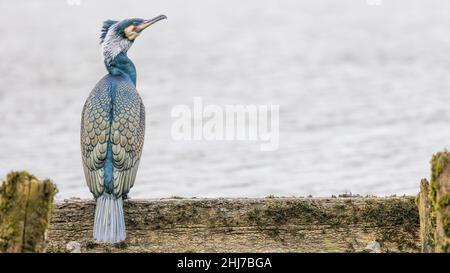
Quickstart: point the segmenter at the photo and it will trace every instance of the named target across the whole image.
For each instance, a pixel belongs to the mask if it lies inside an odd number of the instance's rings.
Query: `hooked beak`
[[[151,25],[159,21],[168,18],[164,15],[161,15],[149,20],[145,20],[144,22],[137,26],[136,32],[140,33],[142,31]]]

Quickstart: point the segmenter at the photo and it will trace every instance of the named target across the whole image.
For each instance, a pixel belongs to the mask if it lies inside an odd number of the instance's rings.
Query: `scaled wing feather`
[[[103,80],[98,83],[90,94],[83,108],[81,126],[81,144],[83,167],[87,183],[90,190],[96,198],[104,192],[104,166],[107,150],[107,140],[109,139],[110,119],[110,112],[112,108],[109,92],[110,85],[105,81]]]
[[[116,93],[110,139],[112,144],[113,158],[113,163],[114,195],[119,196],[126,195],[134,183],[144,142],[145,120],[145,110],[141,99],[134,86],[127,81],[117,85],[117,93]]]

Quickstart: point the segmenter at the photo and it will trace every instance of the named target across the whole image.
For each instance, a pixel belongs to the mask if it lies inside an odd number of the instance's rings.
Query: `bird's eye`
[[[137,26],[133,25],[132,30],[133,31],[135,31],[137,28]]]

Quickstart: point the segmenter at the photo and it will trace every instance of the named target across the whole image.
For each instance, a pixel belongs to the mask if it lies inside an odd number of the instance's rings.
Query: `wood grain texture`
[[[366,198],[360,197],[346,198],[254,198],[182,199],[129,200],[125,202],[125,218],[127,229],[127,238],[125,242],[113,245],[93,242],[92,236],[95,202],[91,200],[70,199],[56,203],[48,236],[48,252],[57,252],[79,251],[84,252],[352,252],[375,251],[365,247],[379,243],[382,252],[420,252],[419,225],[419,213],[413,197]]]
[[[443,152],[439,152],[434,154],[431,161],[431,179],[429,185],[429,201],[431,205],[430,220],[434,228],[434,238],[433,236],[434,251],[437,252],[450,253],[450,163],[450,152],[445,151]]]
[[[417,197],[417,203],[419,211],[420,223],[420,232],[421,248],[421,252],[426,253],[430,253],[434,252],[435,247],[434,246],[434,240],[433,238],[436,227],[433,223],[431,214],[432,206],[431,202],[429,198],[429,183],[426,179],[422,179],[420,186],[420,191]]]
[[[46,247],[45,242],[45,235],[49,224],[53,202],[53,198],[56,192],[55,185],[48,179],[40,181],[31,174],[24,172],[10,172],[0,187],[0,252],[44,252]]]

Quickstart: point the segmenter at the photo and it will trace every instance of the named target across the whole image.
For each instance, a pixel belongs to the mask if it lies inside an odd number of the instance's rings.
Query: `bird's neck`
[[[136,71],[135,67],[133,63],[128,57],[126,53],[127,52],[122,52],[118,54],[110,61],[106,61],[105,59],[105,65],[109,73],[113,75],[119,75],[124,77],[130,80],[136,87]]]

